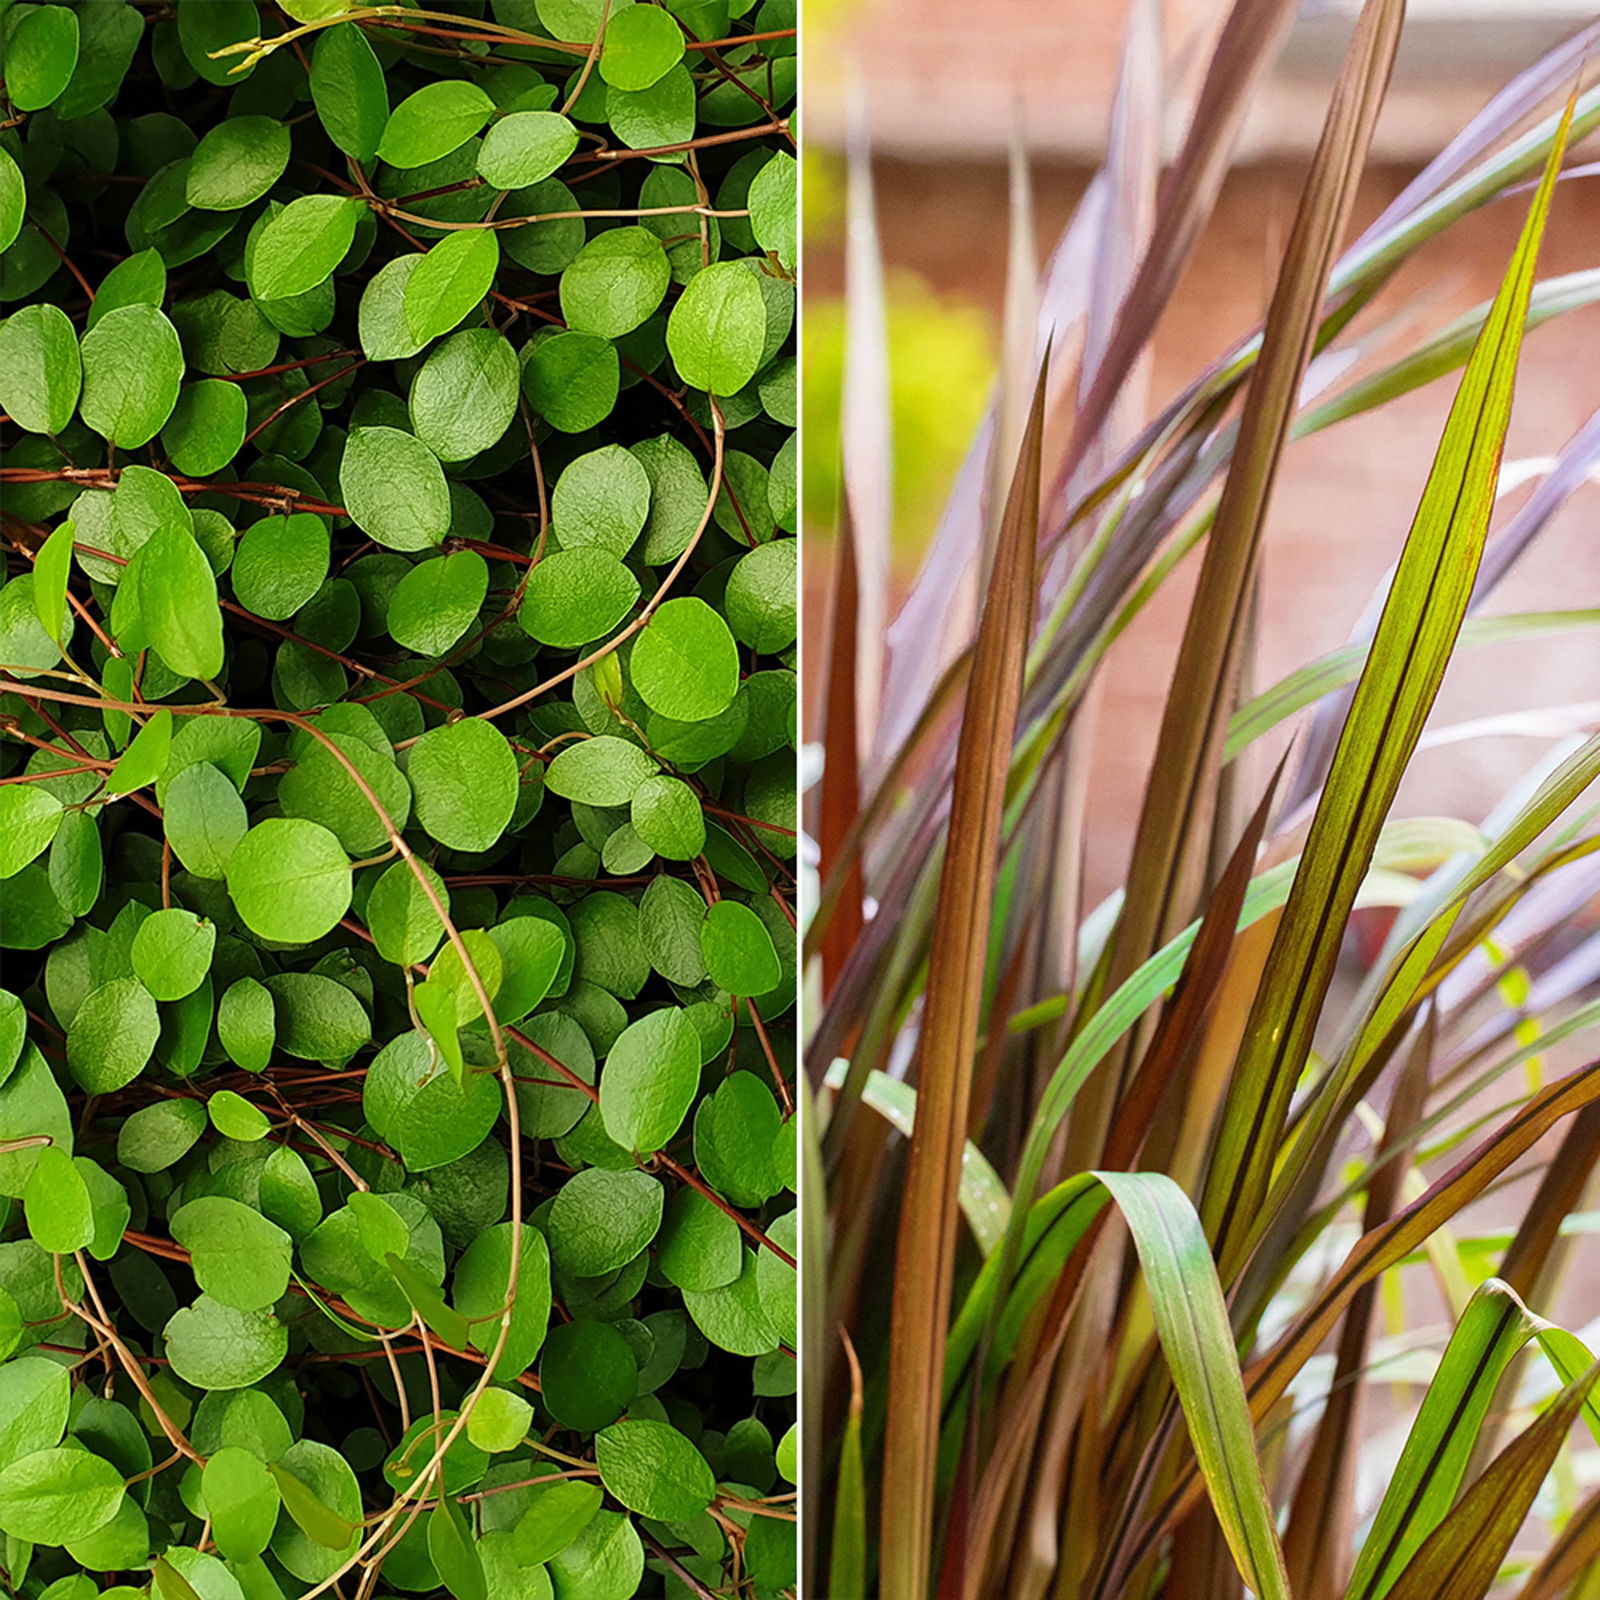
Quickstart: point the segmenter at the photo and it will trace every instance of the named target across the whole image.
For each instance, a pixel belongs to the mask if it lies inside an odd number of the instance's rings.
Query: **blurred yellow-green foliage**
[[[981,418],[995,371],[993,320],[987,312],[962,300],[940,295],[914,272],[891,271],[887,286],[891,408],[894,442],[894,543],[898,562],[913,563],[931,536],[959,466]],[[841,392],[845,348],[843,303],[836,299],[808,299],[804,320],[802,367],[804,462],[803,489],[808,527],[826,535],[835,525],[840,479],[839,438]]]

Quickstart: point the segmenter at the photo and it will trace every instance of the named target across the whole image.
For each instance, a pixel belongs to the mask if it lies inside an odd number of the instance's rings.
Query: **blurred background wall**
[[[1054,242],[1101,157],[1129,0],[807,0],[807,344],[808,668],[816,678],[836,471],[832,446],[842,342],[842,143],[853,83],[863,83],[888,277],[898,460],[895,584],[908,581],[988,394],[1006,272],[1007,150],[1018,105],[1032,157],[1041,256]],[[1454,390],[1453,377],[1291,447],[1273,507],[1266,548],[1258,678],[1261,686],[1344,639],[1398,555]],[[1266,88],[1256,99],[1216,214],[1160,328],[1148,386],[1153,410],[1260,318],[1356,7],[1352,0],[1308,0]],[[1412,0],[1405,44],[1355,221],[1359,231],[1505,79],[1595,14],[1588,0]],[[1190,589],[1172,582],[1115,648],[1100,722],[1091,817],[1090,893],[1099,895],[1120,881]],[[1600,648],[1591,633],[1472,651],[1452,668],[1435,724],[1552,703],[1600,700]],[[1526,348],[1507,460],[1552,456],[1600,404],[1600,309],[1586,309],[1532,334]],[[1390,299],[1413,303],[1380,355],[1386,361],[1494,292],[1523,217],[1515,200],[1460,223],[1397,280]],[[1600,605],[1600,498],[1591,487],[1576,496],[1493,600],[1493,611]],[[1451,744],[1420,756],[1399,809],[1478,818],[1539,752],[1526,736]],[[1170,151],[1181,134],[1195,75],[1228,8],[1225,0],[1164,0]],[[1589,177],[1561,185],[1540,276],[1594,265],[1600,234],[1600,187]],[[1526,497],[1526,488],[1501,501],[1500,522]],[[1384,300],[1361,325],[1383,325]]]

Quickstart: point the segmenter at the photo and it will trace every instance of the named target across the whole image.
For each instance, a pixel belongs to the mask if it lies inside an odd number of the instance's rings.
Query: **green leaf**
[[[164,1327],[165,1348],[174,1372],[185,1381],[205,1390],[235,1390],[255,1384],[277,1368],[287,1352],[288,1332],[267,1309],[244,1311],[223,1305],[203,1293],[192,1306],[178,1310]]]
[[[593,1277],[619,1268],[636,1257],[651,1242],[659,1228],[663,1205],[663,1190],[657,1179],[636,1170],[614,1171],[592,1168],[577,1173],[560,1188],[550,1209],[547,1224],[552,1259],[559,1270],[577,1277]]]
[[[380,1051],[368,1069],[363,1087],[363,1109],[379,1135],[396,1149],[411,1172],[430,1171],[457,1161],[480,1146],[499,1117],[502,1101],[499,1087],[491,1075],[469,1073],[458,1087],[425,1036],[414,1031],[399,1035]]]
[[[390,634],[399,644],[422,655],[441,656],[451,649],[476,621],[490,584],[487,563],[475,550],[464,550],[422,561],[403,578],[392,595],[388,618]]]
[[[615,1422],[638,1393],[638,1368],[630,1343],[613,1325],[576,1317],[551,1329],[540,1362],[541,1397],[552,1416],[567,1427],[586,1432]],[[544,1550],[560,1536],[563,1549],[588,1521],[599,1504],[598,1492],[585,1514],[586,1501],[555,1502],[548,1521],[541,1516],[525,1534],[518,1528],[518,1549]]]
[[[446,1495],[429,1516],[427,1528],[428,1551],[444,1586],[456,1600],[487,1600],[488,1590],[482,1563],[464,1517],[455,1502]]]
[[[559,752],[546,769],[545,782],[548,792],[591,806],[627,806],[638,787],[659,770],[656,762],[636,744],[609,734],[572,743]]]
[[[268,818],[254,825],[229,855],[226,872],[229,894],[247,927],[259,937],[286,944],[309,944],[333,929],[349,908],[352,890],[349,860],[335,836],[326,828],[303,819]]]
[[[137,303],[108,312],[85,333],[81,344],[82,382],[80,410],[84,423],[121,449],[135,449],[155,437],[172,413],[178,397],[184,366],[183,350],[171,322],[153,305]]]
[[[702,1453],[682,1434],[665,1422],[634,1418],[614,1424],[595,1435],[596,1462],[606,1489],[627,1508],[658,1521],[684,1522],[704,1511],[715,1494],[716,1480]]]
[[[261,1554],[270,1542],[282,1503],[278,1487],[267,1466],[246,1448],[226,1445],[209,1456],[202,1471],[201,1490],[214,1541],[220,1554],[231,1561],[245,1562]]]
[[[591,545],[548,553],[531,571],[519,612],[520,625],[536,641],[560,649],[572,649],[596,641],[612,631],[628,614],[640,595],[639,579],[611,552]]]
[[[122,1123],[117,1140],[117,1159],[120,1164],[140,1173],[164,1171],[181,1159],[201,1139],[207,1125],[205,1109],[198,1101],[189,1099],[161,1099],[134,1112]]]
[[[270,1122],[264,1113],[242,1096],[226,1089],[212,1092],[207,1101],[207,1114],[213,1126],[225,1137],[244,1142],[257,1142],[264,1138],[270,1130]]]
[[[340,485],[345,505],[356,525],[379,543],[395,550],[417,551],[440,543],[451,527],[449,492],[438,460],[421,440],[388,425],[353,428],[347,441],[340,467]]]
[[[634,791],[630,801],[630,821],[639,838],[655,853],[672,860],[691,860],[703,851],[706,837],[704,815],[701,802],[689,785],[677,778],[662,775],[645,779]]]
[[[687,596],[662,603],[636,639],[630,663],[631,680],[646,705],[659,714],[683,722],[700,722],[716,716],[731,704],[739,686],[738,649],[726,622],[703,600]]]
[[[217,1037],[230,1058],[238,1065],[250,1071],[262,1071],[269,1064],[276,1037],[276,1014],[270,992],[255,979],[244,977],[232,983],[224,994],[217,1013]]]
[[[770,993],[781,981],[782,969],[770,935],[758,915],[741,902],[724,899],[708,908],[701,930],[701,948],[711,980],[733,995],[758,997]]]
[[[698,1038],[679,1007],[668,1007],[647,1014],[629,1025],[610,1048],[600,1080],[600,1108],[608,1135],[625,1149],[649,1154],[666,1145],[678,1132],[699,1088],[700,1058]]]
[[[167,786],[163,817],[167,838],[183,868],[199,877],[214,880],[225,877],[227,860],[248,829],[248,813],[236,787],[220,769],[208,762],[199,762],[183,767]]]
[[[130,255],[112,267],[102,280],[86,318],[87,327],[92,328],[111,311],[128,305],[143,304],[159,307],[165,298],[167,281],[165,262],[157,250],[148,248]]]
[[[94,1235],[94,1216],[89,1190],[70,1153],[52,1144],[41,1149],[23,1196],[28,1231],[40,1248],[54,1254],[69,1254],[86,1247]]]
[[[605,99],[606,118],[617,138],[629,148],[642,150],[685,143],[693,136],[696,114],[696,90],[694,81],[685,64],[679,63],[646,89],[632,92],[608,86]]]
[[[499,1453],[516,1449],[530,1431],[534,1410],[526,1400],[506,1389],[490,1388],[480,1395],[467,1423],[467,1434],[472,1443],[482,1450]]]
[[[80,1085],[91,1094],[109,1094],[133,1081],[152,1057],[160,1031],[160,1020],[153,997],[134,977],[113,979],[92,990],[81,1002],[67,1032],[67,1066]]]
[[[9,784],[0,789],[0,880],[12,878],[47,848],[60,827],[64,813],[61,802],[38,783]]]
[[[460,1086],[464,1078],[465,1066],[459,1032],[461,1016],[455,991],[431,979],[416,986],[412,993],[412,1003],[418,1019],[445,1062],[454,1081]]]
[[[353,1475],[336,1453],[312,1441],[300,1440],[277,1462],[267,1463],[267,1469],[279,1491],[284,1506],[299,1533],[289,1532],[273,1540],[276,1554],[295,1572],[307,1562],[291,1564],[292,1558],[280,1546],[280,1541],[292,1551],[299,1550],[312,1556],[312,1565],[321,1566],[324,1560],[317,1551],[347,1552],[358,1535],[359,1493]],[[317,1550],[305,1551],[300,1535]],[[339,1504],[330,1508],[329,1500],[336,1500]]]
[[[198,208],[227,211],[241,209],[266,195],[282,176],[288,164],[291,144],[289,129],[276,119],[255,114],[227,119],[208,132],[200,142],[189,161],[185,192],[189,204]]]
[[[163,446],[175,469],[191,477],[206,477],[220,470],[235,458],[243,444],[248,424],[248,403],[242,386],[211,377],[184,387],[161,435]]]
[[[405,290],[411,276],[424,258],[420,253],[397,257],[384,264],[368,283],[362,293],[358,312],[359,342],[369,360],[400,360],[415,354],[428,342],[412,335],[404,314]]]
[[[59,1445],[63,1439],[71,1408],[72,1388],[67,1369],[52,1360],[34,1356],[20,1356],[0,1366],[0,1449],[0,1469],[8,1468],[33,1453]]]
[[[631,5],[614,14],[607,26],[598,70],[606,84],[621,90],[636,91],[648,89],[684,58],[684,36],[675,19],[666,11],[654,5]]]
[[[520,389],[520,370],[515,351],[505,336],[492,329],[469,329],[448,337],[431,352],[412,384],[409,401],[410,420],[417,435],[443,462],[464,461],[498,443],[515,416]]]
[[[156,781],[166,767],[172,747],[172,713],[164,708],[152,714],[132,740],[107,779],[107,790],[112,796],[131,793]]]
[[[278,300],[305,293],[328,279],[349,251],[363,206],[358,199],[313,194],[294,199],[256,234],[248,266],[248,279],[252,296],[258,300]]]
[[[798,257],[798,163],[792,155],[780,150],[757,173],[750,186],[749,203],[751,228],[762,249],[773,254],[786,269],[794,271]]]
[[[578,143],[578,132],[568,117],[551,111],[526,111],[510,114],[493,123],[477,154],[477,172],[489,184],[506,190],[529,188],[554,174],[573,153]]]
[[[70,82],[79,57],[80,35],[78,16],[71,10],[59,5],[33,5],[13,13],[13,26],[7,30],[5,74],[8,99],[19,112],[38,112],[58,101]]]
[[[131,958],[135,974],[157,1001],[176,1001],[194,992],[204,980],[210,968],[217,932],[212,922],[176,907],[152,913],[140,926],[132,941]]]
[[[564,548],[599,546],[620,558],[626,555],[644,528],[650,504],[650,483],[644,468],[624,446],[610,445],[578,457],[562,472],[551,497],[551,515]]]
[[[622,227],[602,231],[589,241],[561,275],[560,294],[562,310],[569,329],[615,339],[638,328],[661,304],[672,276],[665,250],[656,235],[642,227]]]
[[[124,1498],[123,1476],[110,1462],[85,1450],[60,1447],[41,1450],[26,1456],[0,1471],[0,1529],[14,1538],[56,1547],[89,1536],[113,1520]]]
[[[223,631],[215,579],[210,565],[192,534],[181,526],[169,525],[160,528],[143,547],[138,582],[140,612],[149,641],[172,671],[186,677],[210,680],[220,673],[224,659]]]
[[[294,513],[287,516],[266,516],[245,530],[238,543],[230,572],[234,593],[239,602],[258,617],[281,621],[295,615],[321,588],[327,578],[330,562],[330,534],[325,518],[309,513]]]
[[[530,1491],[527,1506],[514,1528],[515,1548],[518,1560],[525,1567],[539,1566],[566,1550],[593,1520],[602,1505],[603,1495],[598,1485],[576,1479],[537,1485]],[[613,1331],[604,1324],[596,1326],[607,1334]]]
[[[367,924],[379,953],[385,960],[407,967],[428,960],[444,937],[443,923],[417,876],[419,869],[432,888],[440,906],[449,911],[449,892],[443,881],[427,864],[399,861],[386,869],[371,892],[366,909]]]
[[[498,1223],[475,1238],[457,1263],[454,1281],[454,1298],[460,1313],[474,1321],[470,1340],[476,1349],[488,1356],[500,1341],[500,1313],[506,1302],[510,1275],[513,1232],[511,1223]],[[508,1333],[492,1374],[499,1383],[512,1382],[531,1365],[545,1339],[551,1308],[550,1250],[542,1232],[524,1225]]]
[[[729,576],[726,594],[727,621],[737,640],[762,653],[771,654],[787,649],[796,639],[799,621],[797,584],[799,547],[797,539],[774,539],[755,547],[740,557]]]
[[[21,233],[26,207],[26,189],[23,176],[9,151],[0,146],[0,251],[8,249]]]
[[[487,94],[475,84],[457,79],[445,79],[429,84],[406,97],[390,114],[376,154],[393,167],[414,168],[444,158],[477,134],[489,120],[495,106]]]
[[[616,347],[609,340],[592,334],[569,331],[547,337],[530,346],[523,368],[523,390],[535,414],[561,433],[580,433],[599,424],[610,414],[619,396],[620,364]]]
[[[738,1280],[743,1266],[742,1234],[735,1220],[711,1200],[692,1189],[681,1189],[669,1203],[660,1237],[658,1260],[663,1276],[681,1288],[702,1291],[723,1287]]]
[[[757,1206],[781,1189],[783,1181],[773,1165],[772,1150],[782,1124],[777,1105],[765,1083],[750,1071],[731,1072],[712,1095],[702,1101],[696,1113],[694,1145],[696,1163],[711,1186],[736,1205]]]
[[[434,246],[405,281],[403,307],[406,324],[415,339],[425,342],[452,330],[481,303],[493,283],[499,260],[498,236],[493,230],[483,229],[454,232]]]
[[[190,1200],[171,1215],[172,1237],[190,1252],[192,1268],[201,1291],[221,1304],[242,1311],[256,1311],[274,1305],[285,1293],[290,1273],[291,1241],[285,1232],[249,1206],[223,1196],[209,1195]]]
[[[312,54],[310,86],[318,117],[332,142],[352,160],[367,163],[376,155],[389,119],[389,105],[382,67],[361,30],[353,24],[343,23],[321,30]]]
[[[468,718],[430,730],[411,749],[407,771],[414,793],[418,821],[438,842],[461,850],[484,850],[496,843],[512,818],[519,782],[516,756],[498,729],[482,719]]]
[[[760,288],[752,269],[737,261],[713,263],[694,276],[672,310],[667,327],[667,347],[683,381],[717,395],[733,395],[757,374],[766,343],[766,308]]]
[[[58,434],[69,424],[77,407],[82,384],[82,368],[77,334],[66,314],[56,306],[40,304],[21,307],[0,324],[0,406],[25,432]]]

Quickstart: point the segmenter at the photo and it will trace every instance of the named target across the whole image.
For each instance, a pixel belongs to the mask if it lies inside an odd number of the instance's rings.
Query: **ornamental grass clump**
[[[1562,737],[1484,818],[1389,818],[1455,651],[1595,624],[1595,611],[1489,615],[1496,588],[1598,459],[1593,422],[1560,449],[1519,511],[1494,513],[1524,329],[1595,299],[1595,274],[1540,279],[1539,248],[1568,149],[1600,123],[1591,27],[1511,82],[1351,245],[1343,242],[1404,19],[1399,0],[1366,0],[1351,36],[1262,325],[1142,421],[1139,363],[1220,188],[1234,134],[1296,8],[1282,0],[1239,0],[1228,16],[1179,152],[1158,191],[1161,45],[1154,6],[1135,5],[1106,165],[1037,285],[1020,171],[1004,377],[927,561],[883,637],[888,466],[867,166],[855,161],[841,531],[833,566],[815,912],[808,931],[808,1057],[818,1116],[806,1240],[808,1392],[807,1491],[818,1508],[812,1572],[830,1600],[1257,1596],[1358,1600],[1588,1595],[1600,1560],[1600,1502],[1583,1428],[1600,1436],[1594,1351],[1547,1319],[1600,1149],[1600,1063],[1558,1072],[1544,1058],[1559,1045],[1592,1057],[1594,938],[1560,946],[1567,919],[1595,893],[1593,808],[1600,742],[1566,712]],[[1456,394],[1413,519],[1392,529],[1392,571],[1347,646],[1257,689],[1251,615],[1277,478],[1295,472],[1294,440],[1444,378]],[[1105,652],[1187,555],[1195,581],[1123,887],[1097,908],[1083,905],[1084,818],[1097,784],[1088,750]],[[1379,294],[1412,255],[1494,200],[1525,220],[1494,301],[1397,356]],[[1340,964],[1354,912],[1388,907],[1393,925],[1357,970]],[[1298,736],[1274,773],[1251,746],[1299,712]]]
[[[259,1600],[445,1592],[460,1600],[627,1600],[634,1595],[780,1595],[794,1585],[795,1167],[792,1115],[795,626],[793,5],[787,0],[511,0],[418,7],[319,0],[7,5],[0,16],[0,951],[0,1579],[10,1594]]]

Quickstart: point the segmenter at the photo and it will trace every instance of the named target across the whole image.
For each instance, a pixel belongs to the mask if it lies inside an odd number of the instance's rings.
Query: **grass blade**
[[[1507,1285],[1491,1279],[1477,1290],[1454,1331],[1405,1444],[1345,1592],[1347,1600],[1380,1600],[1391,1592],[1414,1555],[1422,1548],[1454,1503],[1501,1373],[1540,1327]]]
[[[1217,779],[1265,516],[1315,339],[1333,257],[1352,210],[1358,180],[1390,73],[1404,9],[1399,0],[1368,0],[1346,58],[1303,195],[1265,325],[1261,355],[1252,376],[1237,441],[1181,644],[1135,839],[1127,896],[1113,949],[1109,982],[1117,984],[1187,921],[1197,898],[1209,845]]]
[[[862,1442],[862,1376],[854,1348],[841,1329],[851,1376],[849,1411],[841,1443],[835,1499],[833,1535],[827,1594],[834,1600],[867,1600],[867,1546],[865,1478]]]
[[[1165,1174],[1100,1172],[1095,1176],[1110,1192],[1130,1227],[1165,1355],[1216,1515],[1244,1582],[1262,1600],[1288,1600],[1288,1581],[1263,1478],[1226,1308],[1207,1242],[1190,1201]]]
[[[883,1600],[927,1600],[932,1559],[935,1468],[960,1179],[973,1060],[979,1034],[981,997],[1006,777],[1032,615],[1046,375],[1041,371],[994,566],[994,581],[980,626],[961,730],[946,855],[935,914],[918,1067],[919,1104],[901,1212],[892,1313],[884,1466]]]
[[[1392,799],[1423,729],[1465,615],[1491,512],[1536,260],[1564,146],[1559,134],[1492,313],[1467,367],[1376,633],[1263,977],[1222,1121],[1201,1210],[1227,1278],[1258,1230],[1258,1212],[1270,1181],[1290,1095],[1309,1054],[1312,1030],[1329,986],[1350,909]]]
[[[1389,1593],[1391,1600],[1482,1600],[1497,1579],[1501,1563],[1600,1372],[1596,1363],[1563,1390],[1548,1410],[1502,1451],[1417,1552]]]

